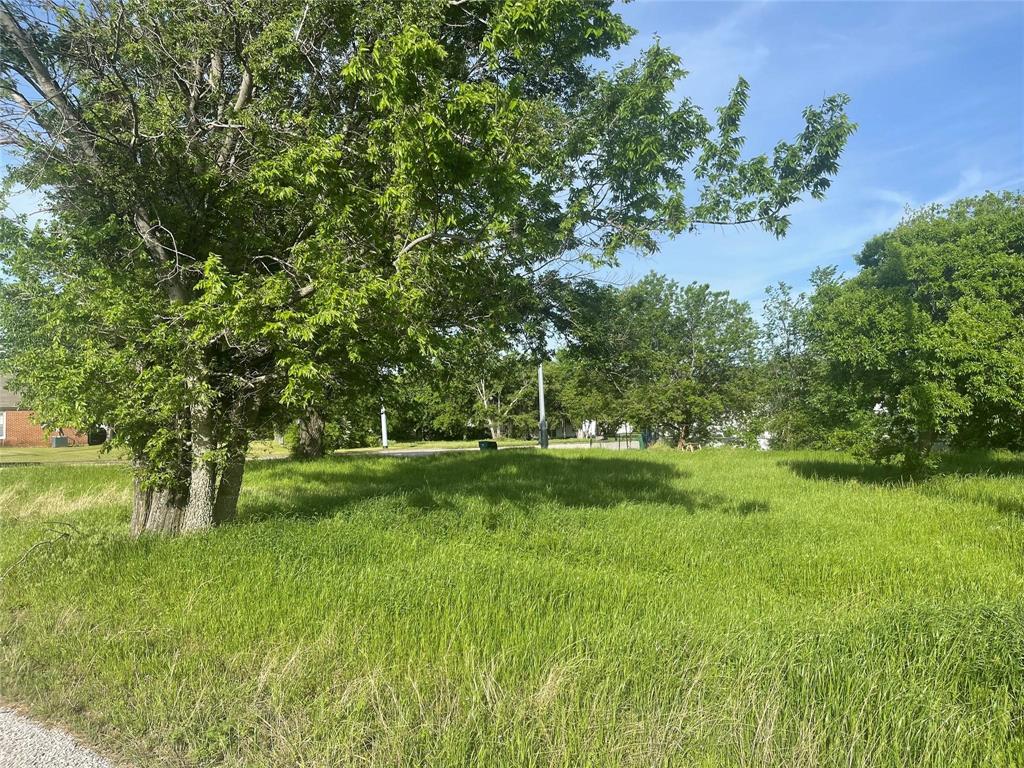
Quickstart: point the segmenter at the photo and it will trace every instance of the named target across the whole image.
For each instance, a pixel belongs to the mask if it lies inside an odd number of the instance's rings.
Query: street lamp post
[[[548,434],[548,429],[546,417],[544,388],[543,365],[541,362],[538,368],[539,409],[540,448],[548,448],[549,443]]]

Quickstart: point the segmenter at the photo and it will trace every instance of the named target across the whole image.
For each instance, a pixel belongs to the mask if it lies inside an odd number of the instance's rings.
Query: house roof
[[[7,389],[7,378],[0,374],[0,410],[9,410],[18,409],[20,400],[19,396]]]

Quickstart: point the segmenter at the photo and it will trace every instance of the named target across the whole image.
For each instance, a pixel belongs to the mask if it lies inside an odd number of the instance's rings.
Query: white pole
[[[388,439],[387,422],[386,409],[382,403],[380,414],[381,423],[382,449],[388,449]]]
[[[549,441],[548,438],[548,429],[546,417],[544,388],[543,367],[542,362],[538,368],[539,409],[540,445],[541,448],[548,448]]]

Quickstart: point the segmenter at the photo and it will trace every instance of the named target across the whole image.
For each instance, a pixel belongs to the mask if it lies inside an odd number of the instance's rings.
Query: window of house
[[[4,440],[6,437],[6,412],[0,410],[0,440]]]

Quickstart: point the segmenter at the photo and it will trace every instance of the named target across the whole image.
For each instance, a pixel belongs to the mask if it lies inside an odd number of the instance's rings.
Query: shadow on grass
[[[327,459],[310,463],[284,462],[254,466],[251,477],[264,491],[242,504],[241,521],[256,522],[278,518],[315,519],[349,515],[368,500],[396,497],[396,507],[423,513],[464,509],[469,504],[509,508],[531,515],[539,505],[548,504],[570,509],[607,508],[627,502],[669,505],[686,514],[701,510],[746,515],[769,510],[768,501],[713,495],[683,487],[692,474],[670,463],[637,457],[599,456],[558,456],[526,451],[491,454],[449,454],[412,458],[372,457]]]
[[[834,459],[792,460],[783,463],[798,476],[806,479],[842,482],[856,482],[874,485],[896,485],[915,481],[914,477],[893,466],[876,464],[869,462],[857,462],[845,457],[838,457]]]
[[[978,503],[993,507],[1003,514],[1019,518],[1024,519],[1024,491],[1023,491],[1015,497],[1006,497],[991,493],[984,494],[984,493],[975,494],[972,500]]]
[[[792,471],[803,478],[844,482],[852,481],[876,485],[895,485],[912,483],[924,478],[914,476],[895,466],[853,460],[848,457],[838,456],[833,459],[825,458],[810,460],[790,460],[785,463]],[[1007,454],[995,454],[979,452],[944,454],[939,459],[939,465],[928,477],[948,475],[969,476],[1015,476],[1024,475],[1024,456]]]

